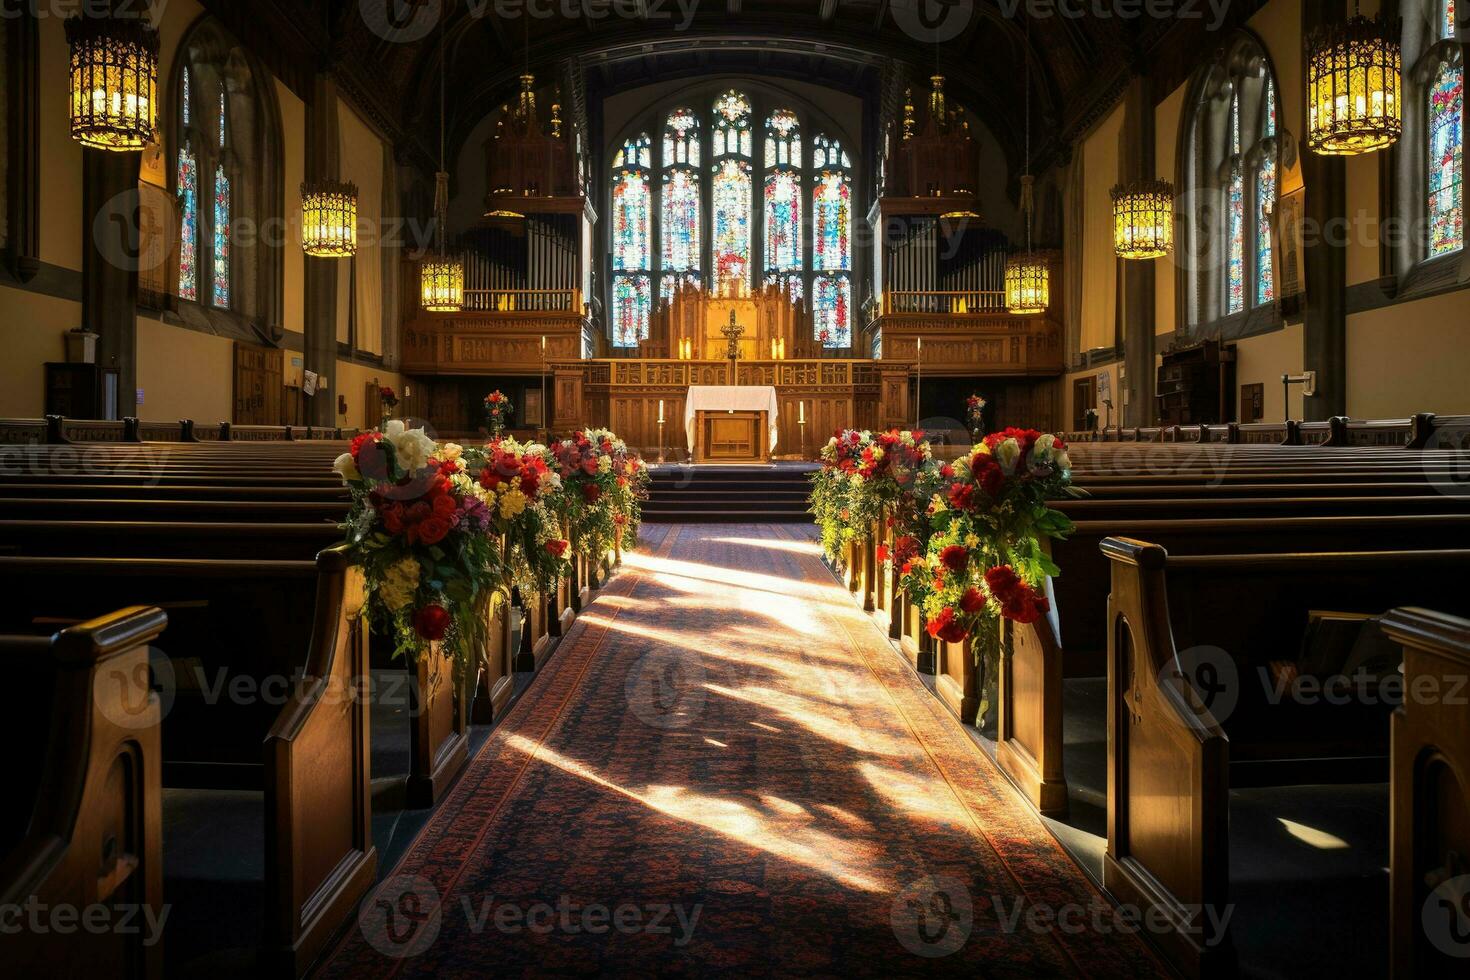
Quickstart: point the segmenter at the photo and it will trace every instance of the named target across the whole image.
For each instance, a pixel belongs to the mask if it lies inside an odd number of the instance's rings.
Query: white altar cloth
[[[750,385],[746,386],[705,386],[695,385],[688,388],[684,419],[688,449],[693,454],[696,440],[695,420],[697,411],[766,411],[769,435],[769,449],[774,451],[778,440],[778,406],[776,390],[773,386]]]

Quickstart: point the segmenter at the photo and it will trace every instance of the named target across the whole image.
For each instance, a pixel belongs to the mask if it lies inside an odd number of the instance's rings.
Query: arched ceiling
[[[1011,163],[1020,163],[1027,69],[1030,63],[1033,156],[1042,163],[1067,144],[1146,62],[1178,60],[1180,46],[1192,51],[1218,36],[1205,28],[1211,9],[1201,2],[1174,5],[1197,10],[1195,19],[1076,15],[1094,8],[1093,0],[251,0],[202,0],[232,26],[285,48],[299,76],[299,52],[313,51],[318,68],[330,68],[359,105],[399,143],[404,159],[430,168],[438,155],[440,36],[446,54],[450,155],[477,123],[511,96],[526,66],[541,79],[572,79],[593,98],[655,81],[714,72],[797,78],[879,100],[883,78],[901,69],[919,90],[936,70],[947,77],[947,93],[970,109],[999,140]],[[1255,0],[1229,5],[1229,24],[1238,23],[1260,4]],[[279,29],[263,31],[257,18],[280,21]]]

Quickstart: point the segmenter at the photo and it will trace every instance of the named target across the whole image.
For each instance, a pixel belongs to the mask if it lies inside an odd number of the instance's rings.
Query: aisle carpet
[[[598,595],[395,869],[371,896],[320,971],[327,976],[614,975],[1144,977],[1164,972],[1140,937],[1112,928],[1111,908],[965,732],[959,728],[825,568],[806,527],[724,524],[645,527],[644,545]]]

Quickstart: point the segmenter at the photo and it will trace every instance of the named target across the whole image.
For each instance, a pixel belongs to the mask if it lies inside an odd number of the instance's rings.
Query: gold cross
[[[727,357],[733,361],[739,359],[739,352],[738,341],[745,331],[744,327],[737,324],[735,310],[731,308],[728,325],[722,327],[720,332],[728,339]]]

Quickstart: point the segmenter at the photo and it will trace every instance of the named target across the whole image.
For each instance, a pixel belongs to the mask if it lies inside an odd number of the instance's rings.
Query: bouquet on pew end
[[[408,429],[401,420],[391,420],[382,428],[356,436],[349,452],[338,457],[333,468],[351,490],[352,503],[343,529],[365,576],[370,621],[393,639],[395,656],[425,657],[436,642],[458,669],[469,669],[486,630],[481,606],[504,578],[504,561],[493,532],[497,515],[503,511],[500,496],[486,491],[471,474],[462,448],[452,443],[440,446],[421,429]]]
[[[578,430],[552,447],[564,485],[568,487],[567,516],[575,544],[581,552],[593,557],[601,556],[615,546],[632,547],[636,542],[641,519],[641,501],[646,499],[649,476],[639,457],[612,431],[599,429]]]
[[[547,446],[532,442],[524,443],[503,437],[474,450],[466,450],[467,471],[481,489],[494,516],[492,529],[505,543],[502,556],[507,577],[503,586],[516,585],[543,596],[556,588],[558,581],[569,574],[569,543],[562,537],[563,486],[556,459]]]
[[[835,562],[844,561],[847,544],[870,533],[876,522],[888,520],[891,514],[915,510],[915,493],[932,467],[932,453],[923,431],[891,430],[876,435],[867,430],[838,430],[821,451],[822,467],[813,474],[809,508],[819,526],[824,553]]]
[[[925,556],[913,560],[909,576],[924,579],[919,595],[930,635],[951,643],[973,638],[977,659],[993,667],[1001,651],[1000,619],[1032,623],[1050,610],[1045,593],[1045,577],[1061,573],[1049,557],[1044,541],[1065,537],[1072,529],[1071,521],[1047,502],[1073,493],[1070,484],[1071,463],[1063,439],[1029,429],[1010,428],[987,436],[965,456],[939,468],[939,484],[924,511],[932,529]]]

